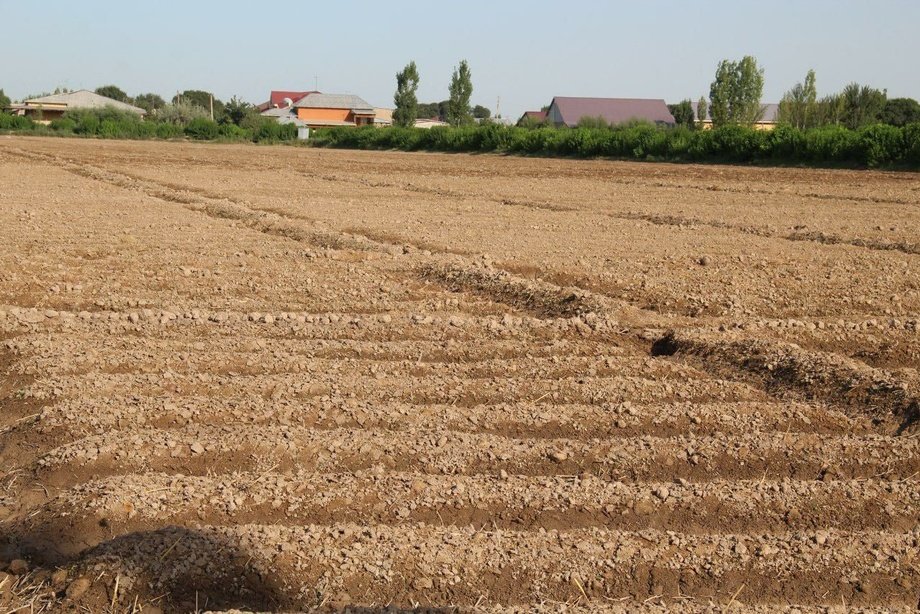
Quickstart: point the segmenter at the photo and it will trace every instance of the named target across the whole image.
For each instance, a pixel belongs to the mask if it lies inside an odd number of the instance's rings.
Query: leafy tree
[[[473,117],[479,119],[489,119],[491,116],[491,110],[481,105],[475,105],[472,110]]]
[[[103,96],[122,102],[130,104],[132,103],[132,101],[128,94],[118,87],[114,85],[107,85],[96,88],[95,93],[101,96]]]
[[[879,122],[887,101],[887,92],[866,86],[861,86],[856,83],[851,83],[845,87],[841,93],[842,103],[842,123],[851,130]]]
[[[816,126],[818,121],[817,100],[817,95],[814,70],[809,70],[806,76],[804,84],[798,83],[784,95],[780,102],[779,107],[778,121],[792,126],[799,129],[806,129]]]
[[[819,126],[836,125],[840,125],[843,119],[844,109],[844,100],[840,94],[833,94],[824,97],[818,101],[816,108],[816,118],[815,125]]]
[[[2,109],[10,106],[11,102],[10,98],[5,94],[2,88],[0,88],[0,109]]]
[[[185,101],[167,105],[157,112],[157,120],[161,122],[179,125],[185,125],[198,118],[210,118],[210,113],[203,108]]]
[[[219,120],[223,118],[225,109],[225,104],[221,101],[210,92],[201,90],[186,90],[172,98],[172,103],[176,104],[181,101],[197,106],[207,111],[210,116],[211,101],[213,96],[214,119]]]
[[[447,121],[449,104],[449,101],[445,100],[445,101],[426,103],[419,103],[418,108],[418,117],[421,118],[430,119],[434,118],[443,121]]]
[[[154,114],[158,111],[166,106],[165,100],[160,96],[154,93],[147,93],[136,96],[134,100],[134,105],[144,109],[149,114]]]
[[[248,115],[254,111],[254,107],[249,103],[242,100],[235,96],[228,102],[224,106],[224,113],[222,119],[225,122],[231,123],[239,126]]]
[[[709,110],[707,101],[705,97],[701,96],[697,104],[696,114],[698,121],[698,128],[702,129],[705,121],[708,117]]]
[[[761,99],[764,81],[763,70],[758,67],[756,59],[751,56],[746,56],[738,62],[723,60],[719,65],[710,89],[710,113],[715,127],[726,125],[753,125],[762,115]]]
[[[439,103],[433,102],[435,103],[419,103],[417,106],[417,117],[427,119],[439,117]]]
[[[419,107],[416,93],[419,85],[419,74],[415,62],[411,61],[405,68],[396,75],[397,83],[397,88],[394,98],[395,109],[393,115],[394,125],[407,127],[413,126],[418,115]]]
[[[695,127],[694,117],[694,113],[691,101],[686,99],[677,104],[668,105],[668,108],[675,120],[676,125],[681,126],[685,126],[691,129]]]
[[[911,123],[920,123],[920,104],[917,100],[910,98],[894,98],[887,101],[881,115],[881,122],[900,127],[904,126]],[[2,90],[0,90],[0,98],[2,98]]]
[[[470,105],[470,101],[473,89],[471,78],[471,72],[467,61],[462,59],[458,68],[454,69],[449,89],[448,122],[455,126],[471,124],[473,120]]]

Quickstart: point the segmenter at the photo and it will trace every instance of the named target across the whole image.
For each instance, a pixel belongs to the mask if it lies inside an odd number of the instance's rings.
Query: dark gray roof
[[[292,123],[298,126],[306,126],[307,123],[297,118],[296,112],[290,108],[271,108],[259,114],[263,117],[267,117],[275,119],[279,123],[283,124]]]
[[[674,124],[675,121],[663,99],[604,98],[562,97],[556,96],[552,103],[557,108],[564,123],[570,126],[575,126],[584,117],[600,117],[612,124],[617,124],[633,120],[645,120],[657,123]]]
[[[373,113],[374,107],[358,96],[345,94],[329,94],[315,93],[305,97],[295,103],[294,107],[301,108],[322,108],[345,109]]]

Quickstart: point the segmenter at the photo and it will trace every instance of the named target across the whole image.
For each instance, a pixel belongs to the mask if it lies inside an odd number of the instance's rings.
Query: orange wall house
[[[374,125],[375,114],[374,108],[360,97],[352,95],[322,94],[317,93],[307,96],[295,103],[296,117],[311,127],[336,126],[353,126]]]

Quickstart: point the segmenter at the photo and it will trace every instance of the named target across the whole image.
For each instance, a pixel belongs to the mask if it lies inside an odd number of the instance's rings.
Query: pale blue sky
[[[90,89],[113,82],[133,95],[151,90],[167,98],[180,89],[207,89],[226,99],[235,94],[251,102],[262,102],[271,89],[312,89],[316,75],[321,91],[358,94],[377,106],[391,106],[396,72],[414,58],[422,75],[419,96],[423,102],[445,99],[452,68],[462,57],[470,61],[474,84],[473,102],[494,108],[499,95],[505,117],[548,104],[553,95],[665,98],[669,103],[706,94],[719,59],[755,55],[765,70],[764,102],[776,101],[811,68],[816,69],[819,94],[831,93],[852,80],[888,90],[890,96],[920,97],[920,35],[920,0],[730,0],[632,0],[480,1],[415,3],[393,0],[333,2],[249,2],[201,0],[136,2],[101,0],[0,0],[0,86],[14,99],[60,86]]]

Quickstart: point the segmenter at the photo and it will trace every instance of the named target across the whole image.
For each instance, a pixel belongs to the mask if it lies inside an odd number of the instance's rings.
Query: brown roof
[[[576,126],[581,119],[585,117],[595,118],[600,117],[612,124],[617,124],[633,120],[647,120],[655,123],[674,124],[675,121],[663,99],[601,98],[569,97],[557,97],[552,100],[551,109],[554,105],[563,123],[569,126]]]
[[[537,122],[543,122],[546,118],[548,114],[544,111],[526,111],[522,116],[519,121],[519,122],[529,118]]]

